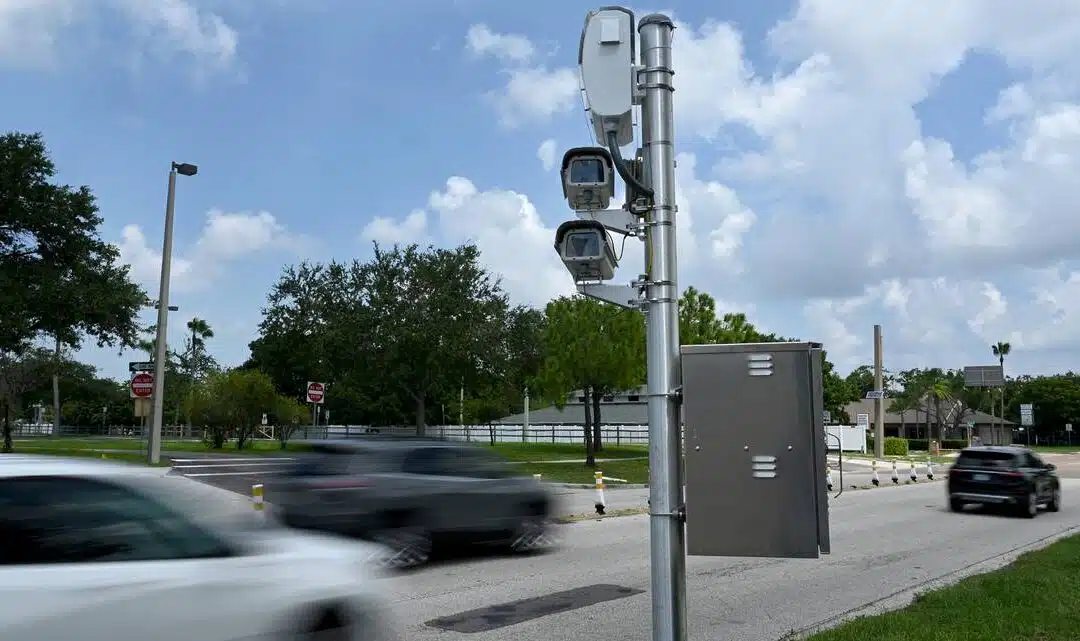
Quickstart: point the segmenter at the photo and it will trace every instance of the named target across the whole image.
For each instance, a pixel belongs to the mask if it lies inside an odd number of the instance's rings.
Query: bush
[[[884,443],[884,454],[887,456],[907,456],[909,451],[909,444],[907,439],[896,437],[886,437]]]
[[[929,452],[929,443],[927,439],[907,439],[908,443],[908,449],[912,451]]]
[[[946,450],[962,450],[968,446],[967,440],[959,439],[948,439],[941,442],[941,449]]]

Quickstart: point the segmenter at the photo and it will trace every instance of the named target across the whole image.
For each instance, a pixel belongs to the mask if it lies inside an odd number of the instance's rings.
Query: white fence
[[[583,443],[584,434],[582,426],[570,424],[546,425],[531,425],[526,429],[520,425],[460,425],[426,426],[424,436],[450,440],[474,442],[503,442],[518,443],[525,442],[548,443]],[[400,435],[416,435],[416,429],[410,426],[376,427],[347,425],[332,425],[315,427],[300,427],[293,435],[293,440],[351,438],[377,434]],[[601,437],[605,443],[616,445],[648,445],[648,427],[644,425],[604,425],[601,429]]]
[[[825,429],[827,450],[832,451],[840,450],[865,453],[867,449],[866,429],[862,426],[826,425]]]

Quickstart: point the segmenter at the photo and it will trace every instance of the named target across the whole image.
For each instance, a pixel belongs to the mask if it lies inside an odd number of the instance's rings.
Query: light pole
[[[165,361],[167,357],[167,323],[169,308],[169,293],[173,232],[176,175],[193,176],[197,174],[198,168],[194,164],[172,162],[169,174],[165,218],[159,294],[156,305],[158,313],[154,365],[154,377],[152,399],[152,417],[148,448],[148,462],[155,466],[160,460],[163,412],[163,398],[165,367]]]

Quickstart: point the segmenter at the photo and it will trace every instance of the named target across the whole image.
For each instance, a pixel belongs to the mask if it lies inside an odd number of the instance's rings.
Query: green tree
[[[537,381],[537,390],[542,398],[562,408],[569,393],[580,389],[586,393],[586,422],[584,436],[586,451],[586,465],[594,466],[597,445],[603,448],[599,438],[601,424],[600,401],[605,394],[638,386],[645,380],[645,353],[644,318],[640,313],[581,297],[561,297],[548,304],[546,310],[547,324],[543,333],[544,359]]]
[[[277,393],[270,378],[263,372],[238,368],[212,375],[197,385],[193,393],[187,397],[185,411],[205,427],[205,437],[211,447],[220,449],[230,437],[236,439],[237,449],[244,449],[254,434],[263,414],[281,410],[293,406],[286,405],[281,395]],[[291,421],[296,417],[286,412],[287,418]]]
[[[10,133],[0,136],[0,300],[5,301],[0,315],[0,350],[16,352],[24,342],[45,334],[53,339],[53,407],[60,409],[59,378],[64,346],[77,350],[85,337],[92,337],[99,346],[134,346],[138,333],[137,314],[148,302],[144,291],[129,279],[129,266],[120,264],[118,247],[101,240],[98,229],[102,222],[92,191],[86,185],[78,188],[54,183],[56,169],[40,134]],[[60,414],[55,411],[54,421],[59,426]]]
[[[14,414],[19,410],[23,396],[26,392],[48,380],[49,376],[53,370],[53,357],[49,351],[24,345],[21,349],[13,350],[0,349],[0,404],[3,408],[3,452],[13,452],[13,428]]]

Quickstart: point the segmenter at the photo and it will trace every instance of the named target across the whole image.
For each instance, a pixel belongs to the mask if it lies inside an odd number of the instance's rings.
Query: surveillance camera
[[[609,280],[613,278],[618,262],[607,231],[600,222],[592,220],[573,220],[562,223],[556,231],[555,248],[567,269],[576,282]]]
[[[561,173],[564,197],[575,212],[606,210],[614,193],[614,166],[612,158],[607,149],[596,147],[582,147],[568,150],[563,157]]]

